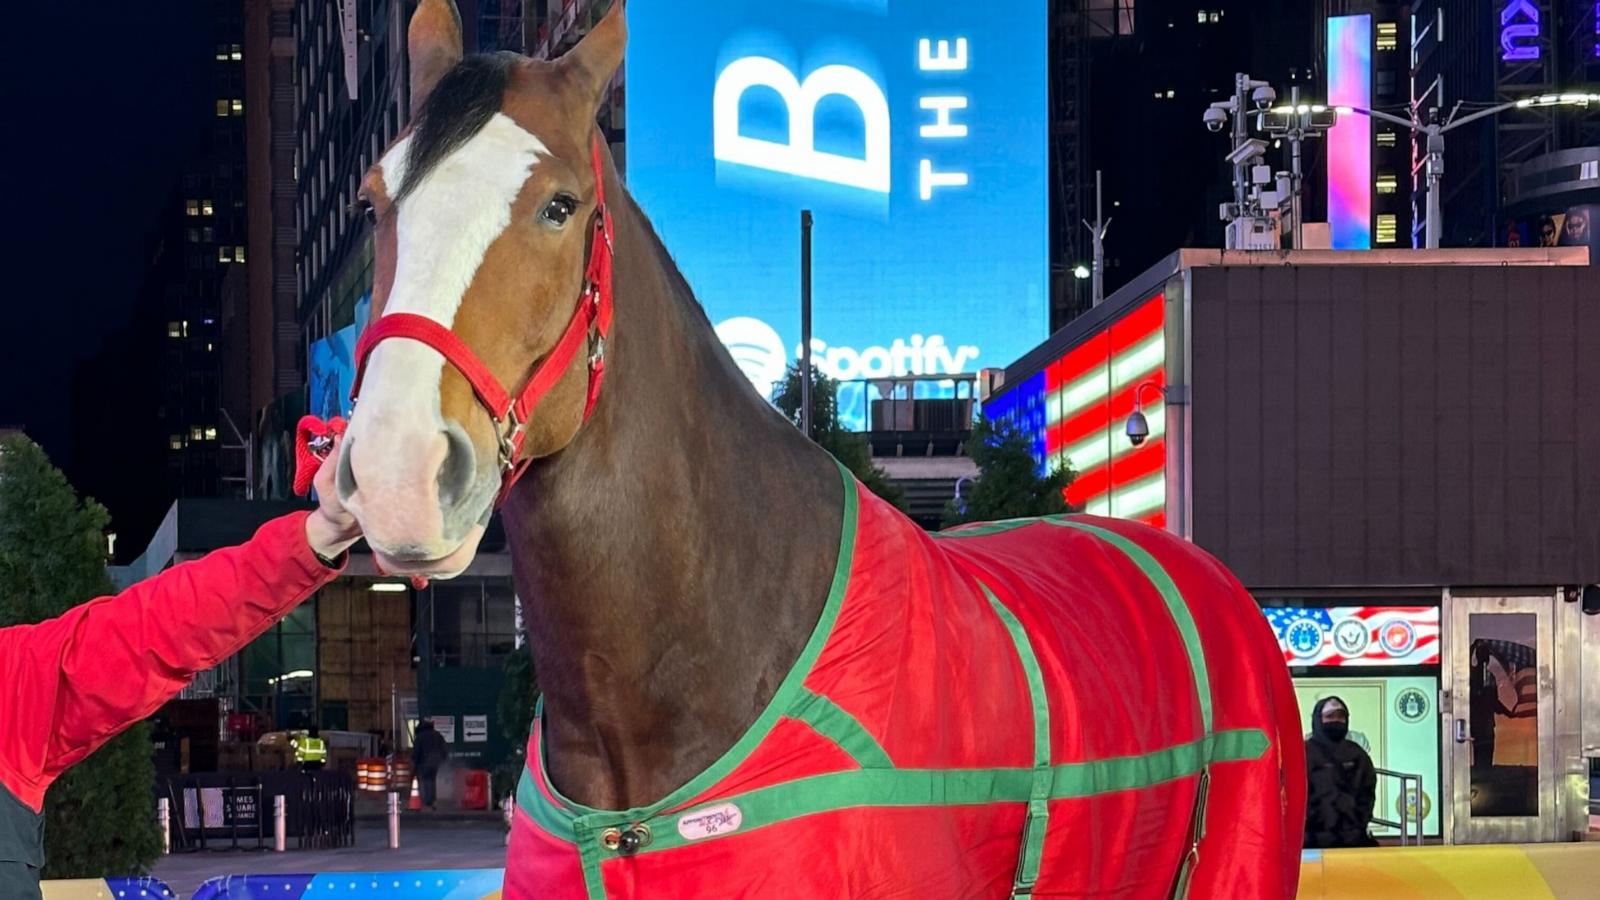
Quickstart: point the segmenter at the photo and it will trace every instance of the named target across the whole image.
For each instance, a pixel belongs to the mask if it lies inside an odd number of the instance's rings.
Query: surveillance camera
[[[1251,161],[1264,156],[1267,146],[1265,141],[1255,138],[1251,138],[1242,143],[1227,155],[1227,159],[1230,164],[1237,166],[1248,165]]]
[[[1216,133],[1222,131],[1229,119],[1225,110],[1215,107],[1210,107],[1203,113],[1203,121],[1210,132]]]
[[[1256,87],[1252,93],[1252,100],[1257,109],[1262,110],[1268,109],[1276,101],[1276,94],[1274,89],[1269,86]]]
[[[1127,437],[1131,444],[1136,447],[1142,446],[1148,438],[1150,433],[1149,426],[1146,416],[1140,411],[1136,410],[1127,421],[1125,431]]]

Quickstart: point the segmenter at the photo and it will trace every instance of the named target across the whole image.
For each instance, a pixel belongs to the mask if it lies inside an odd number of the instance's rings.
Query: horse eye
[[[569,196],[563,195],[555,198],[545,207],[541,214],[541,218],[556,226],[563,226],[576,213],[577,201]]]
[[[377,220],[377,214],[375,208],[368,198],[363,197],[359,197],[356,202],[357,207],[369,223],[375,224]]]

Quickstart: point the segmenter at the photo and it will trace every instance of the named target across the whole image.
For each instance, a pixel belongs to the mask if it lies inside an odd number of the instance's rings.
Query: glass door
[[[1450,660],[1446,677],[1452,689],[1452,715],[1446,719],[1446,738],[1451,772],[1452,840],[1456,843],[1520,843],[1553,840],[1557,822],[1554,726],[1552,601],[1550,597],[1489,598],[1452,596],[1450,610]]]

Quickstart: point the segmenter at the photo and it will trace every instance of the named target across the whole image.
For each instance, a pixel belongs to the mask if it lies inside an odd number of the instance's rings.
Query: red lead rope
[[[382,315],[368,327],[358,342],[356,353],[357,367],[351,400],[358,396],[367,363],[375,347],[385,339],[413,339],[439,352],[466,379],[493,420],[500,443],[502,489],[495,505],[503,503],[511,488],[526,470],[527,461],[520,458],[527,424],[536,407],[560,381],[587,339],[590,348],[588,385],[583,418],[586,423],[594,411],[605,375],[605,345],[613,319],[613,223],[604,196],[604,175],[601,141],[594,137],[592,159],[595,180],[596,212],[584,285],[571,321],[553,349],[536,367],[522,390],[513,396],[473,351],[448,328],[431,319],[414,313],[397,312]]]
[[[335,437],[344,435],[347,425],[346,420],[341,417],[335,417],[326,421],[314,415],[306,415],[298,423],[295,444],[296,457],[293,488],[296,495],[302,497],[309,496],[315,477],[322,465],[326,463],[334,446]],[[420,577],[410,577],[409,582],[420,591],[428,585],[428,579]],[[375,568],[380,576],[386,575],[383,569],[375,564]]]

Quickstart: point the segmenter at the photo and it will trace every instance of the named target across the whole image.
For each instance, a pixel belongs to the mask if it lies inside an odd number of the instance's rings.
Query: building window
[[[230,99],[231,114],[235,116],[243,116],[244,104],[242,99]]]
[[[1223,11],[1198,10],[1197,17],[1198,24],[1219,24],[1223,16]]]
[[[1378,194],[1394,194],[1397,192],[1398,184],[1397,176],[1391,173],[1380,173],[1376,180],[1376,190]]]
[[[196,200],[187,200],[185,208],[187,216],[198,216],[200,213],[200,203]]]
[[[233,260],[238,263],[245,263],[245,247],[236,245],[233,249]]]
[[[192,427],[190,430],[190,440],[196,441],[200,441],[204,439],[204,430],[199,427]]]
[[[201,229],[202,240],[207,243],[214,241],[214,229],[208,226]]]
[[[196,228],[189,228],[187,231],[187,238],[189,242],[199,242],[200,238],[200,230]]]
[[[217,45],[215,59],[218,61],[225,61],[229,59],[228,45],[222,44]]]
[[[1395,244],[1397,239],[1397,216],[1393,214],[1381,214],[1377,216],[1376,229],[1376,242],[1382,244]]]
[[[229,114],[229,102],[225,99],[220,99],[216,101],[216,115],[219,117],[227,117]]]
[[[218,432],[216,427],[206,427],[204,431],[205,440],[210,441],[215,441],[218,437]]]
[[[1391,148],[1397,146],[1397,133],[1391,129],[1378,132],[1376,141],[1378,147]]]
[[[1377,96],[1381,98],[1390,98],[1395,96],[1397,87],[1396,74],[1392,69],[1380,69],[1375,72],[1374,89]]]
[[[169,449],[176,451],[184,449],[184,437],[180,434],[174,434],[169,436]]]
[[[1376,27],[1376,50],[1381,51],[1395,51],[1398,47],[1398,35],[1397,24],[1393,22],[1379,22]]]
[[[229,58],[233,61],[242,61],[243,57],[242,48],[241,44],[232,44],[229,51]]]
[[[218,249],[217,261],[220,263],[228,263],[231,259],[231,248],[224,246],[219,246]]]
[[[201,214],[205,216],[210,216],[214,215],[214,208],[213,201],[209,199],[200,201],[200,206]]]
[[[179,322],[173,321],[168,323],[167,332],[169,338],[181,338],[184,334],[182,326]]]

